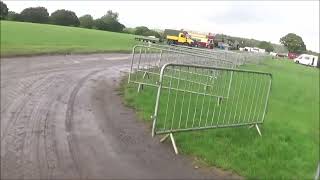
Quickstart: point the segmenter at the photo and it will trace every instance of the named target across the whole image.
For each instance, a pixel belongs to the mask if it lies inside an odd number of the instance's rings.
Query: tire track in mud
[[[30,89],[33,84],[38,81],[40,81],[44,78],[46,78],[43,76],[37,77],[24,77],[23,79],[19,79],[13,84],[17,84],[15,86],[8,88],[2,86],[1,88],[2,88],[1,94],[6,94],[5,99],[5,100],[1,102],[1,113],[5,112],[8,106],[9,106],[13,103],[17,96],[21,96],[22,93],[27,94],[25,91]],[[1,82],[1,84],[5,84],[7,83]],[[8,102],[9,100],[9,104]]]
[[[28,91],[24,93],[16,98],[14,98],[4,111],[9,111],[9,117],[10,117],[4,129],[1,127],[2,134],[1,139],[1,141],[3,141],[7,134],[8,129],[10,129],[10,126],[15,123],[23,109],[29,101],[33,98],[34,98],[34,95],[39,93],[42,89],[46,83],[48,78],[49,79],[54,78],[55,75],[44,77],[39,79],[41,80],[34,83],[32,83],[26,87],[24,88]],[[21,102],[16,108],[15,103],[15,102]],[[6,118],[6,114],[3,114],[3,112],[1,112],[1,117],[5,116]],[[18,86],[20,88],[21,86],[22,85]]]
[[[36,157],[38,165],[35,171],[39,172],[39,179],[47,178],[45,179],[51,178],[50,172],[54,171],[55,167],[57,167],[57,151],[52,142],[55,140],[55,136],[52,132],[53,128],[49,126],[48,118],[51,111],[56,98],[69,87],[64,85],[62,89],[58,88],[57,89],[53,88],[48,89],[45,94],[41,95],[43,96],[38,98],[42,99],[41,100],[34,109],[35,109],[33,115],[32,114],[34,124],[33,129],[34,134],[30,134],[28,139],[35,141],[33,148],[36,152]],[[59,80],[53,85],[56,87],[61,84],[63,85],[67,83],[67,75],[63,74],[64,75],[57,75],[55,78]],[[50,124],[54,124],[56,120],[52,119]],[[28,177],[32,177],[32,173],[28,172],[23,174],[29,173]],[[48,134],[49,131],[53,134]],[[50,138],[46,137],[50,136]]]
[[[70,95],[67,105],[66,117],[65,122],[66,131],[69,133],[67,137],[68,144],[69,146],[69,150],[77,172],[81,179],[82,175],[81,170],[79,165],[79,161],[77,157],[78,156],[76,150],[77,149],[78,149],[76,141],[74,137],[73,136],[72,131],[73,125],[72,127],[72,122],[74,111],[74,109],[73,109],[76,97],[80,89],[87,80],[92,76],[106,69],[101,69],[91,72],[79,80]]]
[[[16,116],[12,117],[12,122],[8,128],[8,132],[4,135],[1,141],[2,144],[1,149],[1,162],[2,160],[1,166],[2,172],[7,172],[1,175],[6,178],[8,172],[8,177],[12,178],[12,176],[17,179],[24,178],[26,172],[32,173],[31,178],[35,174],[33,170],[28,168],[28,165],[32,167],[34,163],[33,161],[26,161],[24,157],[26,153],[24,148],[29,146],[30,140],[28,137],[36,132],[36,130],[30,127],[31,123],[35,121],[36,117],[33,117],[36,110],[35,105],[40,104],[39,95],[43,96],[48,89],[53,87],[57,81],[54,76],[50,76],[47,80],[39,84],[33,94],[35,94],[27,98],[21,105]],[[11,163],[15,163],[14,168],[6,167],[6,165],[12,165]],[[45,82],[50,82],[46,84]],[[7,171],[2,171],[5,169]]]

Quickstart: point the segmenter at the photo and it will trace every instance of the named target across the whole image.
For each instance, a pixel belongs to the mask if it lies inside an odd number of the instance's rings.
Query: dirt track
[[[127,71],[129,67],[129,54],[99,54],[95,55],[45,56],[1,59],[1,178],[28,179],[52,178],[56,179],[67,178],[81,178],[98,179],[119,178],[123,179],[160,178],[178,179],[203,178],[235,178],[231,174],[216,170],[194,169],[191,160],[179,155],[175,156],[170,146],[159,143],[158,138],[152,138],[145,125],[138,122],[133,111],[123,106],[120,98],[115,90],[120,80],[121,71]]]

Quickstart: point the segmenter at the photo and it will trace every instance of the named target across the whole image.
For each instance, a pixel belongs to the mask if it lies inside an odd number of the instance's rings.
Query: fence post
[[[318,166],[316,171],[315,178],[313,179],[318,180],[319,180],[320,172],[320,163],[319,161]]]
[[[135,50],[137,46],[134,46],[132,50],[131,63],[130,71],[128,79],[128,83],[130,83],[131,77],[131,73],[134,73],[132,72],[133,68],[133,64],[135,52]]]
[[[233,77],[233,71],[231,71],[231,75],[229,83],[228,91],[227,96],[228,99],[229,97],[230,91]]]

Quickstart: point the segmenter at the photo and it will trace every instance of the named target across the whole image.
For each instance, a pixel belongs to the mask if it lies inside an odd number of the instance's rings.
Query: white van
[[[312,66],[316,67],[318,63],[318,57],[313,55],[303,54],[302,54],[293,60],[295,61],[293,62],[300,64],[309,65],[307,66]]]

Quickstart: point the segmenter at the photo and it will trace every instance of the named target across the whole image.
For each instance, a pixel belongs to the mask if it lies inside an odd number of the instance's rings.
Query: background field
[[[53,54],[57,53],[61,54],[70,53],[82,53],[105,52],[130,52],[134,43],[134,36],[129,34],[109,32],[105,31],[95,30],[80,28],[50,25],[32,23],[1,21],[1,56],[29,55],[44,54]]]
[[[239,174],[249,178],[258,178],[263,177],[267,179],[310,179],[314,177],[319,157],[319,70],[317,69],[295,64],[289,61],[269,60],[265,63],[258,65],[248,65],[241,68],[269,72],[273,74],[273,85],[270,98],[269,109],[264,123],[261,128],[263,137],[259,137],[255,129],[248,129],[247,127],[237,128],[215,129],[206,131],[175,134],[177,144],[183,154],[190,154],[195,156],[209,165],[213,165],[225,169],[230,169]],[[137,109],[139,115],[148,122],[154,110],[154,101],[156,94],[156,89],[151,87],[147,87],[139,94],[137,94],[137,86],[132,84],[127,84],[124,82],[122,90],[126,103],[131,106]]]

